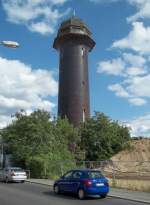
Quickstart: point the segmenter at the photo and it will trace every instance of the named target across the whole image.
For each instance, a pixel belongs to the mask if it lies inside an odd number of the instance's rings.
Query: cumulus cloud
[[[148,115],[144,115],[136,118],[137,119],[130,120],[130,121],[126,123],[131,129],[131,135],[134,136],[141,136],[150,137],[150,114],[146,114]]]
[[[125,65],[124,60],[123,62],[121,58],[117,58],[119,59],[114,59],[111,61],[102,61],[98,63],[97,70],[98,73],[104,73],[114,75],[122,75],[122,73],[125,67]]]
[[[115,92],[116,96],[127,98],[131,97],[130,96],[128,92],[121,86],[123,85],[117,84],[112,84],[114,85],[109,85],[108,88],[109,90]]]
[[[50,101],[48,97],[53,97],[57,95],[58,89],[58,84],[54,78],[53,73],[45,69],[37,69],[35,70],[30,67],[32,66],[27,65],[22,62],[18,60],[10,60],[0,57],[0,74],[1,78],[0,89],[0,128],[8,122],[10,122],[10,115],[21,109],[24,109],[28,111],[31,111],[35,109],[42,109],[50,111],[55,107],[55,104]]]
[[[135,76],[139,75],[143,75],[147,73],[147,64],[148,58],[140,55],[136,55],[132,53],[123,53],[121,57],[115,59],[102,61],[98,62],[97,67],[97,72],[99,73],[103,73],[111,75],[120,76],[122,76],[127,77],[128,75],[131,76],[131,75]]]
[[[108,90],[109,90],[115,93],[116,96],[126,98],[130,104],[137,106],[139,106],[146,105],[150,96],[150,76],[148,73],[147,75],[141,76],[133,76],[124,80],[123,82],[114,84],[108,86]]]
[[[143,23],[144,22],[135,22],[133,23],[132,24],[132,29],[128,35],[128,36],[120,40],[115,41],[112,45],[112,48],[129,49],[133,50],[134,51],[138,52],[142,54],[150,54],[150,27],[145,27]]]
[[[120,40],[116,41],[112,44],[112,48],[119,48],[123,50],[125,49],[127,50],[131,50],[130,53],[121,53],[121,57],[119,57],[124,63],[124,75],[121,76],[125,78],[122,82],[118,83],[117,84],[122,86],[122,90],[123,88],[129,95],[127,98],[129,103],[138,106],[146,105],[150,96],[150,88],[149,90],[150,84],[150,76],[149,72],[150,70],[149,68],[150,64],[149,60],[150,48],[150,27],[145,27],[143,23],[141,22],[134,22],[132,25],[133,27],[128,36]],[[114,92],[115,92],[116,96],[123,97],[122,93],[119,89],[119,85],[116,89],[116,84],[108,86],[108,89]],[[109,60],[105,62],[110,62]]]
[[[150,97],[150,74],[143,76],[138,76],[133,78],[129,80],[128,81],[129,86],[128,87],[129,92],[131,92],[134,96],[143,97]]]
[[[148,73],[147,75],[141,76],[133,76],[124,80],[123,82],[114,84],[108,86],[108,90],[109,90],[115,93],[115,95],[119,97],[126,98],[130,104],[137,106],[139,106],[146,105],[150,96],[150,76]]]
[[[67,15],[70,10],[70,9],[65,10],[64,12],[60,12],[58,6],[60,6],[64,4],[64,3],[69,0],[35,0],[2,0],[2,5],[7,15],[7,20],[10,22],[17,24],[22,24],[26,26],[29,30],[33,32],[37,32],[44,35],[53,33],[55,29],[55,27],[59,19],[66,15]]]
[[[98,63],[97,72],[99,73],[103,73],[116,76],[122,77],[122,81],[114,84],[108,85],[108,90],[114,92],[117,97],[127,98],[125,99],[131,104],[137,106],[142,106],[147,104],[147,100],[150,96],[150,88],[149,90],[150,84],[150,78],[149,74],[148,63],[149,61],[147,56],[143,56],[131,53],[123,53],[121,57],[119,58],[114,59],[106,61],[103,61]]]
[[[132,98],[128,100],[130,101],[129,102],[134,105],[139,106],[144,105],[148,102],[147,101],[141,98]]]
[[[146,61],[146,60],[143,56],[139,55],[136,55],[132,53],[123,53],[123,58],[125,62],[130,64],[131,66],[138,67],[143,67],[145,65]]]
[[[126,72],[130,77],[133,76],[143,75],[147,73],[146,69],[145,69],[141,67],[128,67],[126,71]]]
[[[150,1],[148,0],[128,0],[128,1],[131,5],[136,6],[137,10],[137,12],[133,15],[127,18],[128,21],[130,22],[137,21],[139,19],[150,18]]]

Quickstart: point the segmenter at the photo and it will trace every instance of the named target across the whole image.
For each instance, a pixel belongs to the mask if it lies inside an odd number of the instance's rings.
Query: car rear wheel
[[[59,194],[60,192],[59,186],[57,185],[55,185],[53,189],[55,194]]]
[[[107,194],[103,194],[99,196],[101,196],[101,198],[106,198]]]
[[[85,198],[85,191],[83,189],[79,189],[77,194],[79,199],[82,200]]]

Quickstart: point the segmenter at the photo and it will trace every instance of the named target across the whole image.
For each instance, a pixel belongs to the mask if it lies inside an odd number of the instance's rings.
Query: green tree
[[[84,124],[83,123],[80,130],[81,136],[81,141],[80,145],[81,149],[85,152],[85,160],[95,160],[93,161],[99,160],[103,160],[108,159],[115,154],[126,147],[128,142],[130,138],[130,136],[128,128],[121,125],[116,121],[113,121],[107,117],[107,116],[102,113],[100,113],[96,112],[94,117],[88,119]]]
[[[53,162],[65,160],[74,160],[73,155],[69,150],[68,147],[71,137],[75,139],[78,134],[74,128],[69,124],[67,120],[59,120],[55,122],[52,121],[49,112],[38,110],[28,115],[23,111],[19,112],[15,114],[13,122],[2,131],[3,140],[7,143],[9,147],[9,151],[10,151],[13,157],[14,162],[19,165],[26,168],[30,168],[33,176],[37,176],[41,177],[52,174],[52,170],[51,166]],[[38,164],[38,170],[36,168]],[[57,168],[59,165],[57,163]]]

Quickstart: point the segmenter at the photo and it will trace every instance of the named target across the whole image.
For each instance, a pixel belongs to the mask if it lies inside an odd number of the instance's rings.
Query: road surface
[[[110,197],[104,198],[106,199],[94,198],[88,198],[82,201],[73,196],[63,195],[55,195],[50,187],[42,185],[37,184],[23,183],[25,184],[17,183],[9,183],[7,184],[0,182],[0,205],[92,205],[141,205],[145,205],[144,203],[140,203],[127,200],[119,199]]]

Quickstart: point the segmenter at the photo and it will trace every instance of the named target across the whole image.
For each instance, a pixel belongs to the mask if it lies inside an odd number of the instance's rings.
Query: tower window
[[[85,109],[83,109],[83,122],[85,122]]]
[[[83,47],[81,50],[81,55],[84,56],[84,53],[85,49]]]

